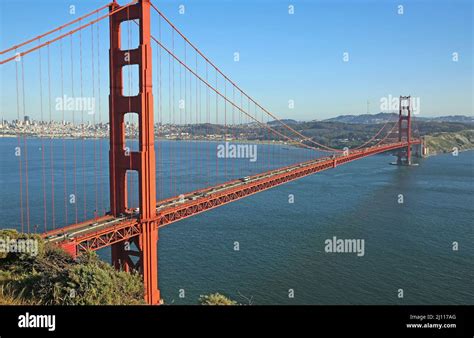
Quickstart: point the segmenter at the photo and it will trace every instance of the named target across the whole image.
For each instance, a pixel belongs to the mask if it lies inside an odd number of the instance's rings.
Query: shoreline
[[[215,139],[211,140],[203,139],[171,139],[167,138],[157,137],[154,141],[185,142],[198,142],[215,143],[230,142],[228,143],[271,145],[284,146],[299,149],[303,149],[297,145],[284,141],[268,140],[264,141],[260,140],[245,140],[241,139],[221,140]],[[109,140],[109,137],[94,137],[90,136],[82,137],[51,137],[36,135],[21,134],[17,135],[7,134],[0,134],[0,139],[12,139],[23,136],[26,136],[31,139],[66,140]],[[440,151],[436,151],[426,154],[421,157],[428,158],[434,156],[451,153],[453,148],[443,149]],[[474,146],[466,148],[460,149],[459,148],[458,152],[474,151]],[[132,140],[137,141],[137,138],[127,139],[128,141]],[[429,136],[434,136],[432,135],[426,135]]]
[[[267,141],[255,140],[239,140],[235,139],[227,140],[223,140],[215,139],[211,140],[201,139],[171,139],[167,138],[157,137],[154,141],[164,141],[181,142],[185,141],[200,142],[216,142],[214,143],[223,142],[235,143],[254,144],[258,144],[279,145],[292,147],[296,147],[295,145],[288,142],[282,141],[271,140]],[[53,137],[34,135],[23,134],[17,135],[0,135],[0,139],[3,138],[10,139],[19,137],[26,136],[31,139],[64,140],[109,140],[109,137],[94,137],[90,136],[82,137]],[[138,141],[137,137],[132,139],[125,139],[128,140]]]
[[[445,154],[449,154],[452,153],[452,149],[448,151],[437,152],[431,153],[427,155],[423,155],[422,158],[427,158],[436,156]],[[470,151],[474,151],[474,147],[470,147],[472,148],[467,148],[458,150],[458,153],[461,153]]]

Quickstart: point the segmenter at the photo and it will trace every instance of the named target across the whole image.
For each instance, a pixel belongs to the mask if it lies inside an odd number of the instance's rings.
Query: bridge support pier
[[[420,144],[415,145],[415,151],[414,149],[415,155],[415,157],[418,158],[422,158],[423,156],[423,150],[424,152],[423,147],[424,149],[423,144],[423,142],[418,143]]]
[[[111,3],[110,10],[115,12],[109,16],[110,26],[110,52],[109,56],[110,72],[109,118],[110,126],[110,146],[109,157],[111,214],[117,217],[130,214],[130,209],[127,204],[128,198],[126,175],[128,171],[138,171],[139,205],[139,213],[138,220],[140,227],[140,235],[129,242],[119,242],[112,245],[112,263],[118,269],[126,271],[138,270],[143,276],[145,291],[145,299],[148,304],[160,304],[160,293],[158,287],[158,253],[157,249],[158,229],[155,224],[156,216],[156,165],[154,143],[154,124],[152,82],[152,57],[150,23],[150,0],[139,0],[138,2],[121,11],[114,11],[120,7],[116,2]],[[125,150],[125,135],[124,116],[128,113],[137,113],[139,122],[138,151]],[[136,20],[139,25],[139,46],[133,50],[121,49],[121,22]],[[123,96],[123,66],[138,65],[139,93],[134,96]],[[132,243],[136,249],[131,251]]]
[[[139,243],[141,254],[141,273],[143,277],[145,295],[145,299],[148,304],[161,304],[160,292],[158,288],[158,228],[155,224],[155,222],[148,222],[143,224],[142,225],[142,233],[139,237]]]
[[[112,264],[116,270],[119,270],[129,272],[133,271],[134,265],[132,261],[131,262],[130,256],[127,252],[127,247],[131,244],[126,242],[119,242],[111,245],[112,255]]]

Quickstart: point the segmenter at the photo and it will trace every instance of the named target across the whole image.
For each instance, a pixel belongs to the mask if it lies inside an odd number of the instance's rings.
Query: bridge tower
[[[145,292],[145,299],[148,304],[158,304],[160,300],[160,293],[158,287],[158,228],[155,223],[156,213],[156,181],[154,139],[154,124],[152,82],[152,55],[150,35],[150,0],[141,0],[125,9],[116,11],[120,6],[115,1],[110,5],[109,12],[117,11],[109,16],[110,34],[110,49],[109,54],[110,80],[109,111],[110,133],[109,169],[110,179],[110,202],[112,215],[117,216],[129,213],[127,202],[127,171],[138,171],[139,199],[139,218],[141,233],[130,242],[118,242],[112,246],[112,263],[115,267],[126,271],[135,270],[139,271],[143,277]],[[130,151],[125,149],[125,137],[124,116],[129,113],[137,113],[139,122],[138,151]],[[121,23],[136,19],[139,25],[139,46],[135,49],[121,49]],[[139,92],[137,96],[123,96],[123,67],[138,64]],[[132,250],[132,243],[137,249]]]
[[[408,143],[407,148],[399,151],[397,157],[397,165],[411,165],[411,96],[399,96],[399,109],[398,134],[399,142],[403,141]]]

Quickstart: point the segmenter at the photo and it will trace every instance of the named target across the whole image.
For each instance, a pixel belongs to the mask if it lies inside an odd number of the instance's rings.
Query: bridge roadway
[[[407,146],[408,142],[398,142],[389,144],[375,146],[351,151],[345,154],[341,154],[320,158],[297,164],[234,180],[163,200],[157,203],[157,216],[155,220],[156,226],[160,227],[231,202],[287,182],[350,162],[368,156],[392,150],[403,148]],[[58,244],[75,256],[87,250],[97,250],[110,245],[140,235],[139,209],[129,210],[118,217],[106,215],[80,223],[49,231],[43,235],[46,241]],[[420,140],[412,140],[410,144],[420,144]]]

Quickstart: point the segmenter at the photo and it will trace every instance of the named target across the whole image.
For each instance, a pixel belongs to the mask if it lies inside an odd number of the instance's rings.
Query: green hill
[[[440,153],[452,152],[455,147],[460,151],[474,149],[474,130],[464,130],[457,132],[442,132],[424,136],[425,146],[427,156],[434,155]]]

